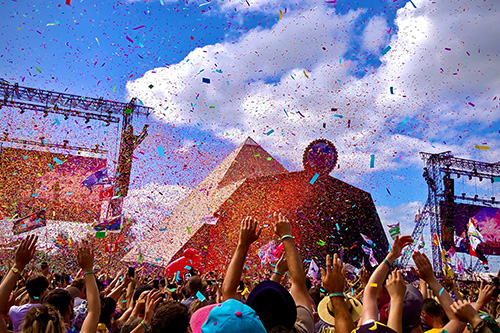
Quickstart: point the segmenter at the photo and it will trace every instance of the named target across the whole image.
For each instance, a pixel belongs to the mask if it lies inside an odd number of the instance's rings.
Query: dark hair
[[[47,262],[43,262],[40,264],[40,268],[43,270],[44,270],[48,267],[48,263]]]
[[[201,277],[197,275],[190,277],[185,286],[185,290],[188,295],[192,296],[196,295],[198,291],[202,293],[203,295],[206,291],[207,287],[207,283],[201,279]],[[242,287],[241,285],[239,286],[244,288],[244,283]]]
[[[73,299],[68,291],[64,289],[54,289],[43,298],[43,304],[49,304],[53,306],[58,310],[64,318],[69,310],[69,308]]]
[[[109,297],[105,297],[101,299],[101,309],[100,314],[99,323],[104,323],[108,328],[111,323],[111,319],[116,309],[116,302],[113,298]]]
[[[438,302],[431,298],[428,298],[423,300],[422,313],[424,313],[430,316],[435,317],[439,317],[443,314],[443,310],[441,306]]]
[[[122,327],[120,331],[120,333],[129,333],[133,331],[137,326],[141,324],[142,319],[140,318],[133,318],[132,320],[131,316]]]
[[[153,287],[149,285],[143,285],[136,288],[134,293],[133,296],[133,302],[134,306],[137,300],[138,300],[140,296],[144,291],[148,291],[153,289]]]
[[[176,302],[168,302],[168,303],[158,308],[155,312],[152,318],[151,325],[151,329],[152,333],[160,333],[164,332],[179,333],[185,333],[189,325],[190,316],[188,308],[183,304]]]
[[[26,290],[28,291],[28,295],[32,298],[39,298],[41,294],[43,294],[48,287],[49,286],[49,282],[45,276],[38,274],[37,275],[31,276],[28,279],[26,285]]]

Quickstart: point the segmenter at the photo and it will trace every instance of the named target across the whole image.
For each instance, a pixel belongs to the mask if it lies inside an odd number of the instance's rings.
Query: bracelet
[[[387,266],[389,269],[390,271],[392,268],[392,266],[387,259],[384,258],[383,261]]]
[[[274,273],[272,274],[279,274],[277,275],[283,276],[283,274],[276,270],[272,272]]]
[[[331,293],[327,295],[330,297],[340,297],[345,298],[345,295],[342,293]]]
[[[291,238],[294,239],[295,237],[291,235],[284,235],[281,237],[281,241],[282,241],[287,238]]]
[[[142,327],[146,330],[144,331],[149,331],[150,329],[144,322],[144,320],[142,320],[141,323]]]
[[[88,274],[94,274],[93,270],[89,270],[91,271],[84,272],[83,275],[84,276]]]
[[[439,292],[438,296],[442,296],[441,295],[443,292],[445,288],[443,286]]]
[[[13,273],[21,275],[21,270],[20,272],[17,268],[13,267],[10,269]]]

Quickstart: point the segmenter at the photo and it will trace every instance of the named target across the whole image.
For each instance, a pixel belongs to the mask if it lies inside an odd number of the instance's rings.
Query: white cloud
[[[365,49],[374,53],[378,52],[382,49],[386,47],[389,38],[387,20],[381,17],[372,17],[367,24],[364,30],[362,38],[362,44]]]
[[[420,162],[418,151],[436,152],[453,148],[455,155],[468,154],[474,149],[471,138],[480,141],[480,133],[484,125],[499,119],[498,100],[493,101],[499,79],[493,68],[498,68],[499,47],[494,29],[500,2],[479,3],[470,0],[450,1],[433,2],[415,2],[417,10],[410,4],[398,11],[396,22],[399,31],[389,42],[392,49],[382,57],[382,65],[360,79],[350,75],[349,69],[361,66],[355,60],[348,64],[345,55],[354,23],[349,23],[361,13],[351,12],[342,16],[320,2],[317,9],[289,12],[270,29],[255,28],[234,43],[222,43],[195,49],[182,61],[167,68],[158,68],[127,84],[130,95],[139,97],[144,103],[155,108],[157,118],[179,124],[200,124],[201,129],[212,131],[219,137],[239,144],[249,135],[269,149],[271,154],[294,162],[299,170],[303,148],[313,139],[324,137],[334,141],[340,153],[339,162],[350,173],[397,169]],[[363,38],[373,50],[385,46],[367,42],[383,39],[384,19],[373,18],[365,29]],[[443,144],[445,140],[456,139],[459,134],[468,137],[461,145]],[[463,126],[471,122],[479,123],[467,133],[460,133],[455,126]],[[376,156],[375,169],[367,168],[372,154]],[[493,150],[491,158],[498,159],[498,150]],[[203,83],[202,78],[210,79],[210,83]],[[407,118],[406,127],[399,124]],[[147,88],[152,82],[154,89]]]

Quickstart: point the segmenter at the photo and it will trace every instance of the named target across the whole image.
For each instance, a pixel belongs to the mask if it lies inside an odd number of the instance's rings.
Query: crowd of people
[[[184,279],[178,276],[148,275],[138,270],[123,270],[111,276],[94,272],[94,255],[91,243],[82,242],[75,250],[80,272],[71,274],[55,274],[46,262],[34,263],[36,268],[28,268],[36,252],[37,236],[29,236],[22,240],[15,253],[15,259],[11,267],[4,269],[0,287],[0,332],[124,332],[173,332],[297,332],[378,333],[387,332],[408,333],[428,332],[432,333],[489,332],[500,333],[500,303],[497,298],[499,289],[498,278],[490,282],[458,282],[446,277],[440,280],[425,254],[414,251],[412,273],[416,281],[405,281],[406,275],[393,265],[405,247],[414,242],[410,236],[397,236],[387,256],[372,272],[362,267],[358,274],[352,274],[337,254],[328,255],[317,279],[306,274],[303,262],[295,243],[290,222],[283,214],[274,213],[274,231],[283,244],[283,252],[267,276],[251,275],[245,268],[246,257],[252,245],[261,236],[258,221],[250,217],[245,218],[241,224],[238,244],[226,272],[193,272]]]

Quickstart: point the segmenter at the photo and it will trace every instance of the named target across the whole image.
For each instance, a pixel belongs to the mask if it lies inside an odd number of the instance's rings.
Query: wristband
[[[345,298],[345,295],[342,293],[331,293],[327,295],[330,297],[340,297]]]
[[[287,238],[291,238],[294,239],[295,237],[291,235],[284,235],[281,237],[281,241],[282,241]]]
[[[93,270],[89,270],[91,271],[84,272],[83,275],[84,276],[88,274],[94,274]]]
[[[21,275],[21,270],[20,272],[17,268],[13,267],[10,269],[13,273]]]
[[[392,266],[387,259],[384,258],[383,261],[387,266],[389,269],[390,271],[392,268]]]
[[[438,296],[442,296],[441,295],[443,292],[445,288],[443,286],[439,292]]]
[[[283,276],[283,274],[278,271],[277,272],[276,270],[272,272],[275,274],[279,274],[277,275]]]
[[[141,323],[142,327],[146,330],[144,331],[149,331],[150,329],[144,322],[142,319]]]

